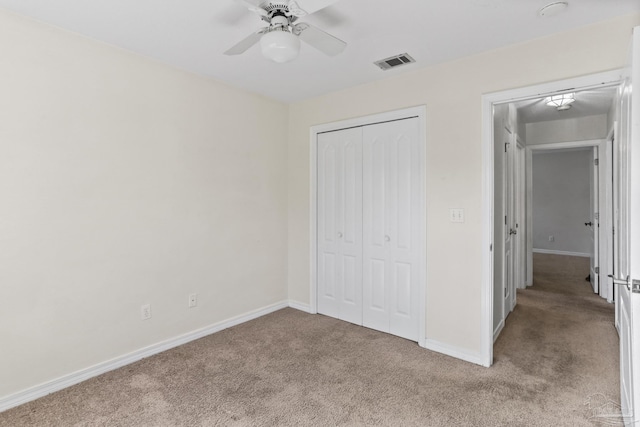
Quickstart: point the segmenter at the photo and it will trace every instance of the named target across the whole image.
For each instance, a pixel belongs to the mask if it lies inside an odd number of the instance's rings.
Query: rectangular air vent
[[[416,62],[411,56],[406,53],[402,54],[391,57],[381,60],[375,62],[374,64],[378,66],[381,70],[386,70],[407,64]]]

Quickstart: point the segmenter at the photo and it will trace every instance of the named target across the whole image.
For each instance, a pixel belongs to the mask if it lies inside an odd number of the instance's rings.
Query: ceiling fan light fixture
[[[260,42],[263,55],[267,58],[277,63],[283,63],[290,62],[298,56],[300,49],[300,39],[285,28],[270,31],[261,37]]]
[[[557,108],[558,111],[562,111],[570,109],[573,102],[575,102],[575,93],[566,93],[559,95],[554,95],[546,98],[545,101],[546,105]]]

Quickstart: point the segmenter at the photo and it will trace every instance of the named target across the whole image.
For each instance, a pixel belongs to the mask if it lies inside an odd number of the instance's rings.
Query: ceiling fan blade
[[[299,18],[308,15],[308,12],[301,8],[296,1],[290,1],[288,6],[289,10],[290,13],[294,16]]]
[[[343,41],[323,31],[316,27],[306,23],[299,23],[294,26],[294,33],[298,35],[301,40],[324,53],[330,56],[335,56],[343,52],[347,44]]]
[[[265,32],[267,32],[268,28],[263,28],[250,35],[226,51],[225,50],[224,54],[229,56],[242,54],[254,45],[260,41],[260,39]]]
[[[256,13],[263,17],[268,16],[268,12],[260,6],[266,1],[262,0],[235,0],[236,2],[241,4],[251,11]]]
[[[320,10],[332,5],[339,0],[299,0],[301,4],[302,3],[305,12],[310,15]],[[292,0],[289,4],[293,3],[299,1],[297,0]]]
[[[236,2],[244,5],[245,7],[250,8],[257,8],[261,6],[261,4],[265,3],[265,0],[235,0]]]
[[[349,18],[338,10],[338,9],[332,6],[329,6],[313,14],[313,23],[321,27],[334,27],[348,22]]]

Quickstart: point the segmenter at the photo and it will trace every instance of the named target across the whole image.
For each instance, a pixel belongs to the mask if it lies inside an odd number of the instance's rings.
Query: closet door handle
[[[385,235],[385,240],[386,242],[390,242],[391,239],[389,235]]]
[[[342,232],[338,232],[337,234],[338,238],[342,238],[343,237],[343,233]]]

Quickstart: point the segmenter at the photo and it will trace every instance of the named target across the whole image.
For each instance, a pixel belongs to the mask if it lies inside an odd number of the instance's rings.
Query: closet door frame
[[[426,105],[408,108],[319,125],[310,128],[310,264],[310,310],[311,314],[317,314],[317,277],[318,273],[317,264],[317,210],[318,206],[317,201],[318,192],[317,185],[317,164],[318,156],[317,135],[321,133],[411,118],[417,118],[419,122],[420,197],[419,203],[420,207],[419,248],[420,253],[419,278],[419,297],[418,308],[419,312],[418,327],[418,344],[422,347],[426,347],[426,309],[427,287],[426,279],[427,275],[426,245],[427,239],[426,182]]]

